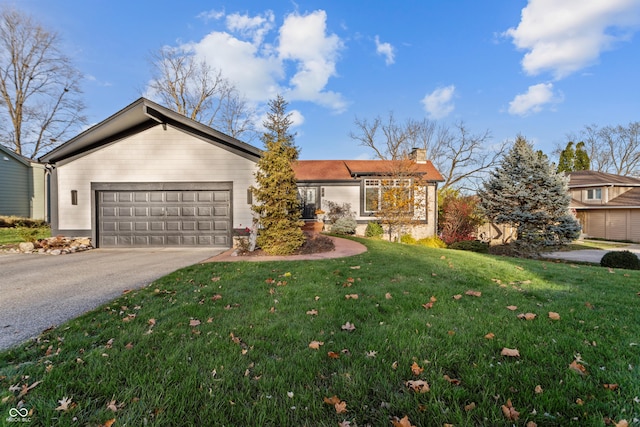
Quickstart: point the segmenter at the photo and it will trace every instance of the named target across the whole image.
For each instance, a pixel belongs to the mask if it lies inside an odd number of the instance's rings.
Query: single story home
[[[570,207],[575,210],[577,216],[582,226],[582,232],[585,237],[613,240],[622,240],[640,242],[640,179],[636,178],[594,171],[578,171],[569,173],[569,190],[571,194],[571,200]]]
[[[52,235],[90,236],[95,247],[195,246],[232,247],[234,230],[240,231],[253,226],[251,187],[255,185],[255,173],[262,150],[226,135],[144,98],[140,98],[125,108],[66,142],[40,158],[49,171]],[[388,171],[380,161],[301,161],[296,168],[307,211],[313,198],[319,207],[326,200],[349,203],[358,213],[357,219],[363,224],[375,218],[375,212],[367,203],[380,186]],[[425,235],[435,234],[437,219],[437,183],[443,179],[430,162],[421,157],[415,161],[416,171],[427,181],[425,202],[416,212],[416,216],[427,228]]]
[[[7,216],[15,216],[40,220],[47,220],[45,173],[45,166],[16,153],[7,147],[0,145],[0,215]]]
[[[299,160],[294,169],[296,174],[300,196],[303,206],[303,219],[313,219],[317,209],[327,212],[329,201],[340,205],[349,203],[358,224],[356,234],[363,235],[367,224],[372,221],[376,221],[382,194],[388,186],[403,186],[413,188],[415,179],[420,179],[420,196],[414,198],[416,205],[413,209],[413,219],[415,224],[410,233],[416,238],[430,237],[437,234],[437,184],[445,180],[426,157],[426,150],[414,149],[410,157],[412,164],[404,165],[398,162],[379,160]]]

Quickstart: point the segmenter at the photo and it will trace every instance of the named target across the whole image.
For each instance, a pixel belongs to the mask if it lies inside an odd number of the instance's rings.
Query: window
[[[602,189],[598,188],[596,189],[591,189],[587,190],[587,200],[601,200],[602,198]]]
[[[383,203],[389,203],[398,204],[406,206],[407,213],[412,210],[411,203],[407,203],[411,198],[411,179],[366,179],[364,182],[364,212],[369,213],[374,213],[381,210]]]

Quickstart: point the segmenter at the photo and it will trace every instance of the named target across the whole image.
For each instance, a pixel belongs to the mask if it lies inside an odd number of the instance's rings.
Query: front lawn
[[[51,229],[47,226],[46,226],[32,228],[28,227],[0,227],[0,247],[6,245],[15,245],[27,241],[46,238],[51,236]]]
[[[370,251],[356,257],[324,261],[210,263],[184,268],[140,290],[127,293],[110,304],[45,333],[36,341],[0,354],[0,421],[22,401],[32,425],[195,426],[380,426],[425,426],[524,425],[595,426],[640,422],[640,272],[509,258],[364,240]]]

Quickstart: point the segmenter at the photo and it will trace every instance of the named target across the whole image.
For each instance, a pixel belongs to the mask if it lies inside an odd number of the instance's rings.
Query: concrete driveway
[[[78,316],[119,296],[125,290],[143,287],[157,279],[178,269],[198,263],[218,254],[223,251],[210,248],[156,248],[152,249],[97,249],[79,253],[57,256],[29,254],[0,254],[0,350],[4,350],[38,335],[44,330]]]
[[[544,254],[545,258],[559,259],[568,261],[585,262],[599,264],[605,253],[612,251],[620,251],[627,250],[634,253],[640,257],[640,245],[633,244],[624,247],[612,248],[608,250],[588,249],[571,251],[555,252]]]

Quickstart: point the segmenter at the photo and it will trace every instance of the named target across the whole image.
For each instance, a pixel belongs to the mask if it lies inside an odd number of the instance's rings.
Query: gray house
[[[58,147],[40,158],[51,171],[51,223],[53,235],[90,236],[96,247],[193,246],[231,247],[234,228],[243,229],[252,225],[252,214],[248,190],[254,183],[254,174],[261,150],[192,120],[144,98],[140,98],[125,108]]]
[[[17,216],[27,218],[43,220],[47,219],[45,169],[44,165],[33,161],[16,153],[4,146],[0,145],[0,215],[9,216]]]

